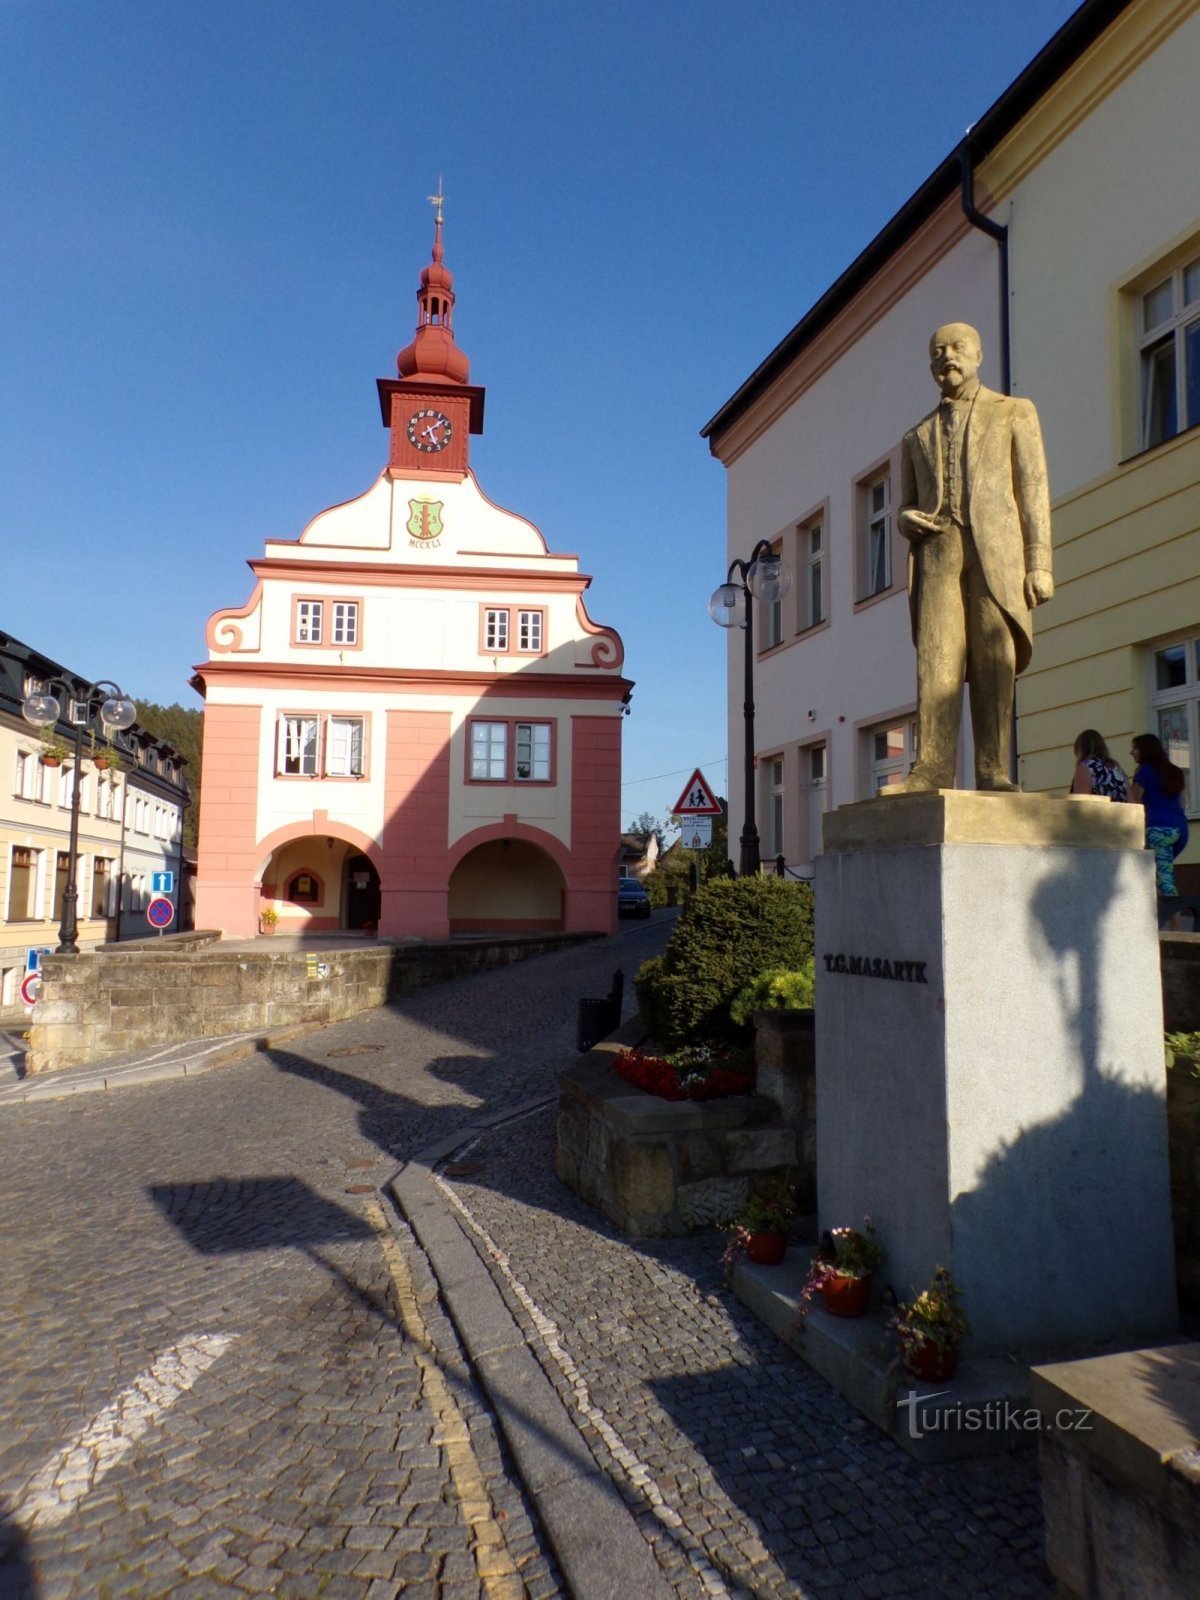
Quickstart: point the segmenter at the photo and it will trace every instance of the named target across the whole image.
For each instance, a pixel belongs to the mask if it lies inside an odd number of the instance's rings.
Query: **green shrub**
[[[806,884],[762,876],[736,879],[715,879],[703,886],[688,902],[678,918],[663,957],[644,965],[635,981],[643,1021],[659,1044],[671,1048],[695,1041],[742,1041],[750,1029],[731,1018],[730,1007],[740,991],[763,973],[780,969],[798,971],[811,964],[813,945],[811,888]]]
[[[798,969],[776,968],[761,973],[737,993],[730,1007],[731,1020],[739,1026],[750,1025],[756,1011],[779,1009],[806,1010],[813,1007],[814,983],[813,963],[811,959]]]

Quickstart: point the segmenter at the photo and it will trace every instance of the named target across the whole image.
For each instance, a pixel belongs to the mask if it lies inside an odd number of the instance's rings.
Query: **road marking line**
[[[220,1356],[237,1337],[232,1334],[202,1334],[183,1341],[164,1352],[61,1450],[44,1464],[29,1481],[12,1517],[28,1530],[53,1527],[66,1520],[89,1491],[132,1449],[135,1444]]]
[[[444,1447],[456,1493],[473,1534],[473,1555],[485,1600],[524,1600],[527,1592],[506,1547],[461,1410],[446,1383],[420,1309],[406,1261],[379,1203],[372,1201],[363,1206],[367,1219],[379,1238],[392,1281],[405,1334],[413,1344],[415,1357],[422,1374],[422,1388],[436,1419],[433,1442]]]
[[[513,1273],[509,1259],[451,1186],[435,1171],[432,1179],[478,1238],[534,1324],[542,1344],[571,1389],[571,1400],[577,1410],[598,1432],[612,1455],[623,1469],[634,1491],[643,1499],[671,1538],[681,1549],[708,1596],[716,1600],[732,1600],[731,1594],[700,1540],[688,1529],[679,1512],[668,1504],[649,1468],[625,1443],[603,1412],[593,1403],[588,1384],[564,1346],[558,1325],[542,1311],[521,1281]],[[481,1142],[478,1138],[463,1147],[467,1153]]]

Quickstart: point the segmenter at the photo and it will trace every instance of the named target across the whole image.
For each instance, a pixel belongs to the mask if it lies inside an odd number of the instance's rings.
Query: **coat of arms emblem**
[[[416,540],[427,541],[439,538],[443,531],[442,511],[444,506],[444,502],[413,499],[409,501],[410,516],[406,525],[408,533]]]

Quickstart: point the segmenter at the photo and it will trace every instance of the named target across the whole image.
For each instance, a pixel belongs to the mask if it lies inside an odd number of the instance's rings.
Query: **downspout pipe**
[[[961,178],[961,203],[963,212],[970,223],[996,241],[999,247],[999,277],[1001,365],[1001,390],[1006,395],[1011,394],[1011,359],[1009,281],[1009,247],[1007,226],[998,223],[978,209],[974,202],[974,168],[969,139],[964,139],[958,150]]]

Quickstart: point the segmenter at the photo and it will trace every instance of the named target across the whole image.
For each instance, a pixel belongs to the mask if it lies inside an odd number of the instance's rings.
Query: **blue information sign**
[[[157,895],[170,895],[174,888],[174,874],[172,870],[153,872],[152,877],[152,894]]]

